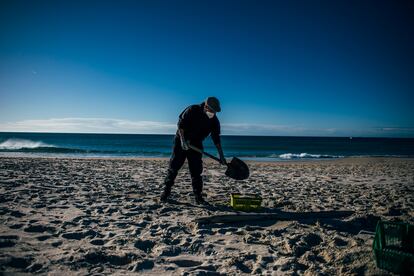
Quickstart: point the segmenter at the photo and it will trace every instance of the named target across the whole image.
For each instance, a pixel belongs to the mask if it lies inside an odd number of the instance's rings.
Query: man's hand
[[[217,147],[220,158],[220,160],[221,164],[226,165],[227,165],[227,162],[224,156],[224,154],[220,144],[218,144]]]
[[[222,165],[227,165],[227,162],[224,156],[220,156],[220,161]]]
[[[183,138],[181,138],[181,145],[182,149],[186,151],[189,150],[188,142]]]

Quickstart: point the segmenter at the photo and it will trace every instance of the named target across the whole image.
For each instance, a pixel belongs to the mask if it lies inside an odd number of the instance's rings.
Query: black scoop
[[[227,161],[227,169],[225,173],[225,175],[236,180],[243,180],[248,178],[249,176],[249,169],[246,163],[236,157],[233,157],[231,161],[228,163]],[[191,145],[189,145],[189,148],[205,155],[221,163],[220,159],[198,148]]]

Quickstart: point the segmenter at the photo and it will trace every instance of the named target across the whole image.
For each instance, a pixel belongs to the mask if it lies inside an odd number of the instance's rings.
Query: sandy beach
[[[389,274],[375,266],[372,250],[373,236],[360,230],[373,231],[379,219],[404,221],[414,223],[414,160],[395,158],[349,158],[333,160],[286,162],[249,162],[251,177],[244,181],[234,181],[224,175],[224,168],[218,164],[206,161],[203,172],[205,197],[212,206],[197,206],[194,201],[187,164],[182,169],[173,188],[172,203],[162,204],[158,200],[168,163],[168,159],[112,159],[32,158],[0,157],[0,271],[58,275],[67,274],[116,274],[120,275],[140,273],[150,275],[293,275],[336,275]],[[296,213],[347,210],[353,211],[352,215],[339,218],[270,219],[230,223],[195,223],[195,219],[206,216],[236,213],[229,206],[230,194],[235,192],[260,194],[263,198],[263,212],[283,211]]]

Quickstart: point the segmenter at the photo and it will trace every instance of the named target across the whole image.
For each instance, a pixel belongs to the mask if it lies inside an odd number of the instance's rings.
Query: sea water
[[[282,160],[323,159],[357,156],[379,156],[414,157],[414,138],[383,138],[317,137],[257,136],[230,136],[222,135],[222,144],[226,157],[236,156],[243,159],[275,161]],[[120,134],[69,134],[47,133],[12,133],[0,132],[0,156],[59,156],[82,157],[167,157],[171,156],[174,135]],[[217,156],[217,152],[209,136],[204,142],[204,150]]]

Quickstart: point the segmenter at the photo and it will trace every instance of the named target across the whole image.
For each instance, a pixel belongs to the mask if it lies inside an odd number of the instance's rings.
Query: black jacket
[[[211,134],[212,139],[215,145],[220,144],[220,123],[216,115],[210,120],[204,111],[205,102],[197,105],[192,105],[188,107],[179,115],[178,128],[182,128],[184,131],[184,135],[185,139],[195,146],[201,146],[203,141],[207,136]]]

